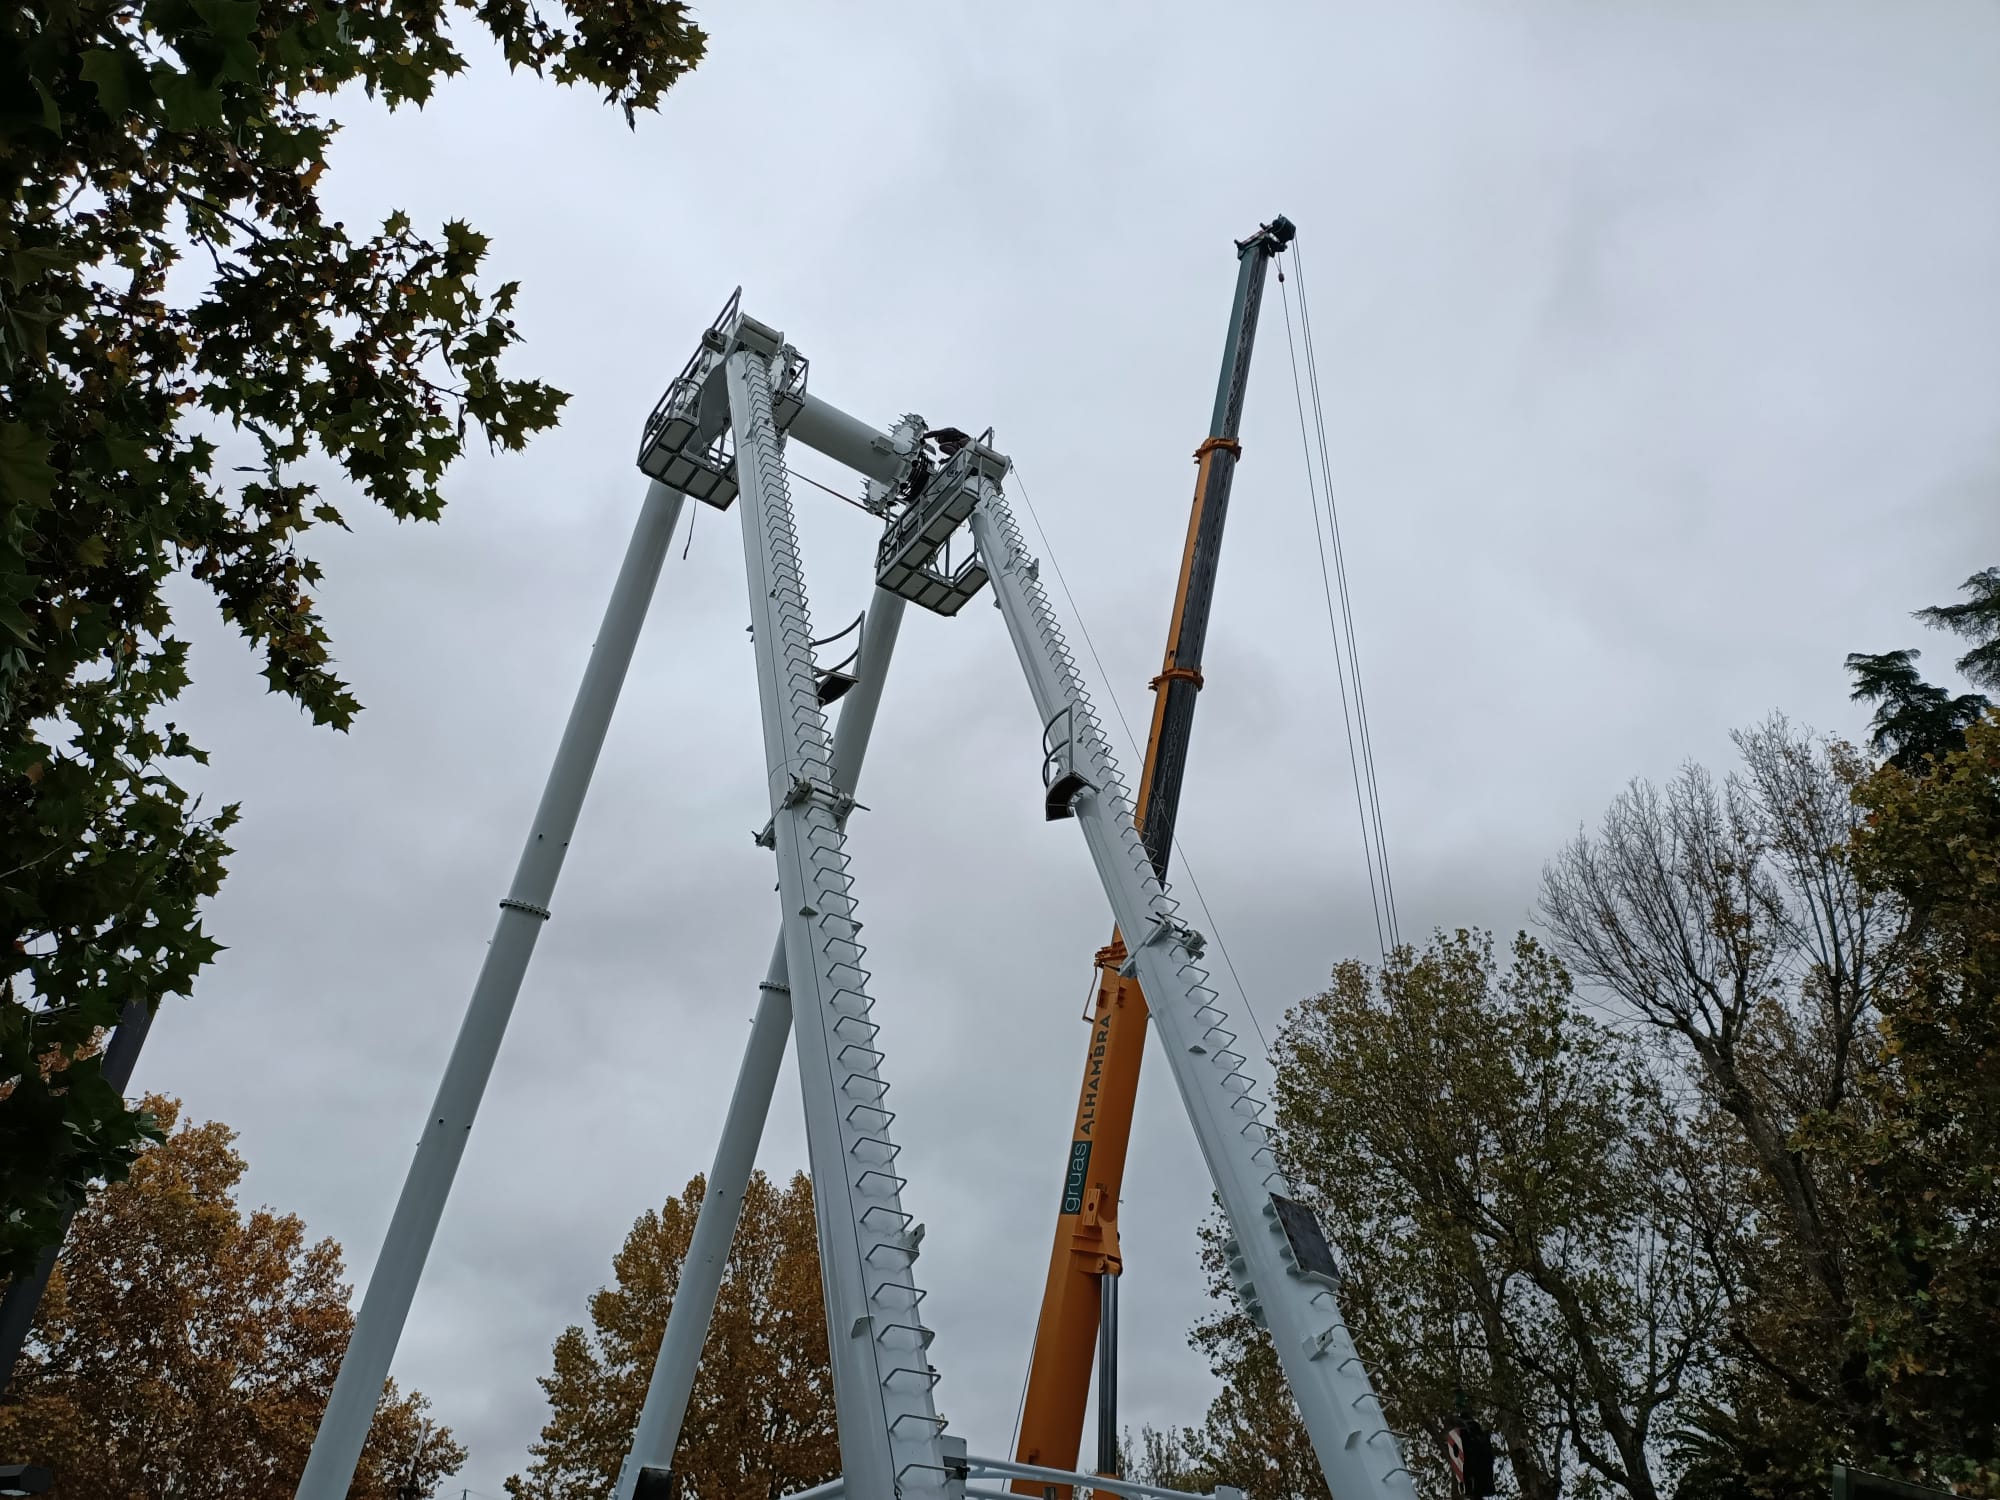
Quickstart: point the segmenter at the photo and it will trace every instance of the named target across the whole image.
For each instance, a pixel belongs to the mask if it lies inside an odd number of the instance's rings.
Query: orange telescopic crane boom
[[[1128,955],[1116,931],[1096,957],[1099,978],[1092,1028],[1023,1410],[1017,1461],[1066,1470],[1077,1468],[1094,1352],[1099,1380],[1097,1473],[1114,1474],[1117,1464],[1117,1278],[1121,1270],[1117,1214],[1148,1014],[1139,982],[1119,973]],[[1207,436],[1195,453],[1197,478],[1162,672],[1152,680],[1154,708],[1136,799],[1136,820],[1155,873],[1164,881],[1169,863],[1224,525],[1239,445],[1237,435],[1268,262],[1289,245],[1296,231],[1280,216],[1237,245],[1238,273],[1218,389]],[[1012,1486],[1018,1494],[1045,1495],[1042,1482],[1022,1479]]]

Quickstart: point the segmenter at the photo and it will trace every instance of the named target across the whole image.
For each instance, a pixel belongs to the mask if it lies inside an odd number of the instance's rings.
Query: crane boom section
[[[1165,879],[1177,815],[1224,526],[1240,445],[1237,438],[1268,260],[1291,239],[1291,226],[1281,219],[1243,246],[1226,347],[1209,433],[1196,453],[1197,479],[1162,672],[1154,681],[1155,703],[1136,802],[1138,820],[1157,876]]]
[[[1117,931],[1096,957],[1100,977],[1049,1269],[1024,1401],[1017,1456],[1021,1462],[1068,1469],[1076,1467],[1105,1292],[1104,1280],[1123,1269],[1115,1223],[1147,1025],[1146,1001],[1138,981],[1119,972],[1128,956]],[[1239,447],[1237,436],[1268,262],[1293,238],[1293,226],[1281,216],[1237,246],[1239,265],[1218,386],[1207,436],[1196,452],[1197,476],[1161,673],[1152,680],[1154,706],[1135,802],[1135,818],[1155,874],[1164,882],[1170,860],[1222,539]],[[1115,1467],[1116,1423],[1112,1389],[1101,1391],[1098,1472]],[[1042,1495],[1044,1487],[1022,1479],[1015,1492]]]

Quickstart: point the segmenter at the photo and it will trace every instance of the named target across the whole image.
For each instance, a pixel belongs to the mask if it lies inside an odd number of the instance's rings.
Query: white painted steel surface
[[[786,430],[787,436],[874,480],[889,483],[899,480],[907,471],[915,443],[899,434],[885,433],[823,401],[809,391],[803,396],[799,409]]]
[[[1145,994],[1157,1035],[1232,1229],[1231,1268],[1239,1295],[1254,1319],[1269,1330],[1335,1500],[1414,1500],[1414,1485],[1329,1288],[1297,1273],[1271,1204],[1271,1194],[1292,1195],[1274,1156],[1255,1079],[1199,960],[1200,939],[1180,922],[1174,902],[1155,876],[1136,829],[1130,799],[1029,554],[998,484],[980,476],[981,498],[970,519],[975,541],[988,567],[999,606],[1044,725],[1068,710],[1076,764],[1089,784],[1071,802]]]
[[[781,928],[760,994],[745,1052],[639,1421],[614,1489],[614,1500],[632,1500],[641,1467],[671,1467],[720,1285],[793,1022],[784,939]],[[855,667],[856,685],[843,697],[832,747],[832,782],[841,793],[853,795],[907,601],[878,588],[871,599]]]
[[[902,1208],[877,1023],[873,1022],[840,819],[846,800],[833,781],[830,743],[817,694],[808,612],[780,439],[770,411],[770,368],[765,354],[739,347],[725,365],[741,492],[740,499],[784,936],[812,1173],[845,1491],[861,1500],[929,1500],[947,1495],[925,1328],[913,1274],[917,1240],[913,1218]]]
[[[299,1500],[342,1500],[346,1496],[480,1102],[543,922],[684,501],[680,494],[652,481],[648,489],[520,859],[369,1283],[296,1495]]]

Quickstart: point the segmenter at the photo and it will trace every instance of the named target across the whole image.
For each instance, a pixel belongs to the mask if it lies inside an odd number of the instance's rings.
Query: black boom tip
[[[1255,234],[1237,243],[1239,254],[1246,253],[1254,249],[1268,256],[1275,256],[1289,246],[1296,234],[1296,228],[1290,220],[1283,216],[1278,216],[1268,223],[1261,225]]]

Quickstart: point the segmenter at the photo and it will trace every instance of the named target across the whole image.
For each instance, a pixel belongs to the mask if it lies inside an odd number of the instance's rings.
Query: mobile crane
[[[1117,1473],[1117,1292],[1122,1263],[1116,1219],[1149,1013],[1138,978],[1126,974],[1128,953],[1116,930],[1095,956],[1098,980],[1088,1048],[1024,1404],[1016,1456],[1020,1463],[1069,1470],[1077,1466],[1094,1355],[1098,1376],[1098,1474]],[[1162,671],[1151,680],[1154,707],[1135,804],[1137,826],[1155,874],[1164,883],[1172,848],[1220,547],[1240,444],[1237,436],[1268,263],[1291,243],[1296,228],[1280,215],[1237,244],[1238,272],[1217,393],[1207,435],[1195,453],[1197,476]],[[1051,1492],[1038,1481],[1021,1479],[1014,1492],[1041,1496]]]

